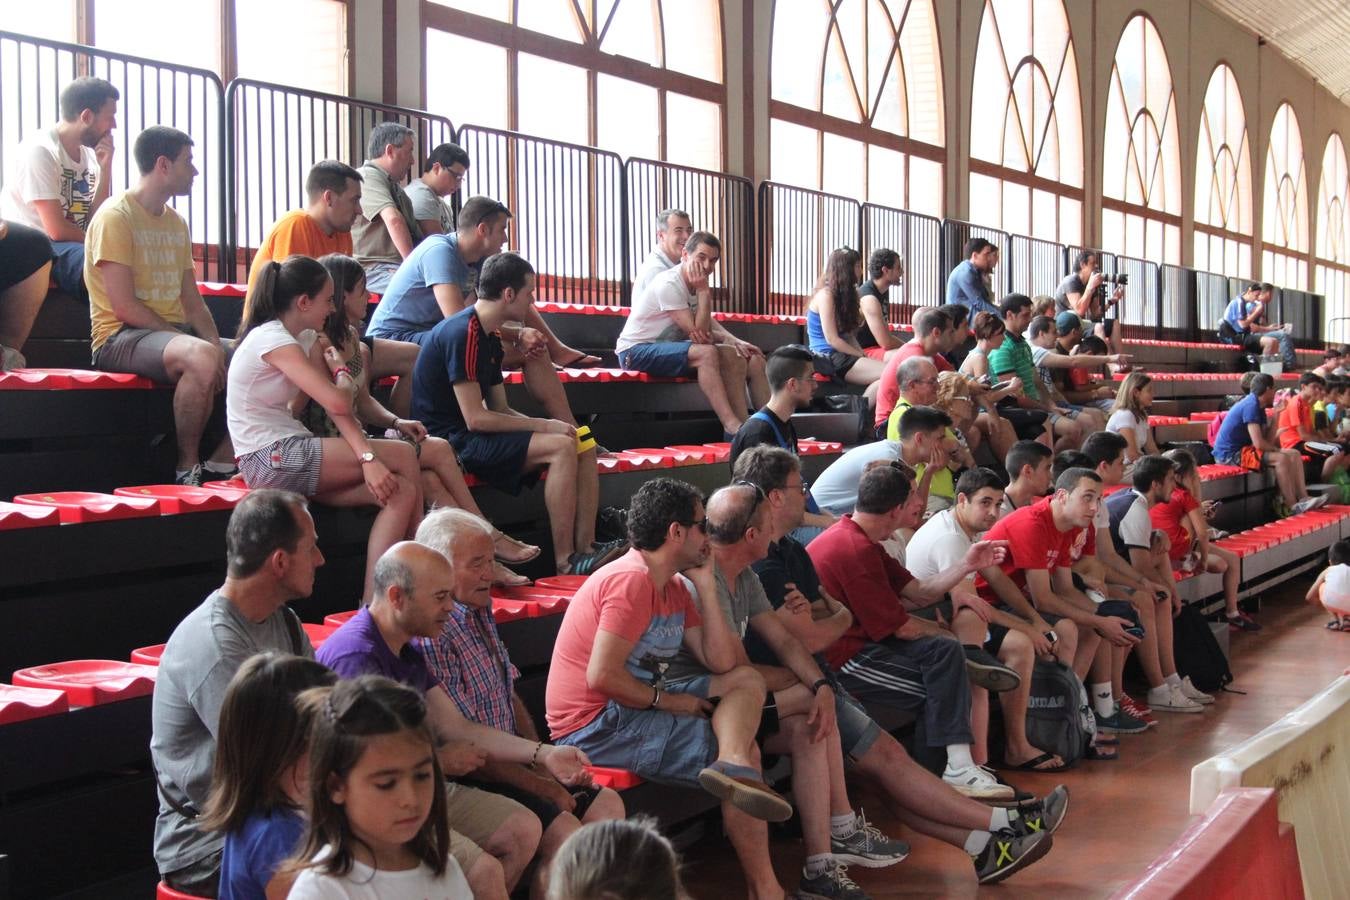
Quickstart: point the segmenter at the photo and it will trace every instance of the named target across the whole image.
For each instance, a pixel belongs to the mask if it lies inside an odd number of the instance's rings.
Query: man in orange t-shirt
[[[1341,451],[1328,452],[1318,447],[1308,447],[1305,442],[1314,441],[1326,446],[1333,443],[1328,435],[1317,430],[1314,423],[1313,404],[1325,393],[1326,381],[1314,372],[1308,371],[1299,378],[1299,391],[1287,401],[1278,419],[1278,437],[1281,448],[1295,449],[1322,461],[1322,479],[1329,482],[1336,471],[1350,468],[1350,456]]]
[[[296,254],[317,258],[330,253],[353,254],[351,229],[360,210],[362,176],[353,167],[334,160],[323,160],[313,166],[307,175],[305,187],[308,204],[307,208],[286,213],[274,224],[255,255],[250,268],[249,283],[251,288],[262,265],[274,260],[279,261]]]

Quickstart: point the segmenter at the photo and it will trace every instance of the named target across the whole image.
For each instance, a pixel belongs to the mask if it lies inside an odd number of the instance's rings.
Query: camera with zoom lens
[[[1099,273],[1103,284],[1114,284],[1120,286],[1124,286],[1128,284],[1128,273],[1116,273],[1118,274]]]

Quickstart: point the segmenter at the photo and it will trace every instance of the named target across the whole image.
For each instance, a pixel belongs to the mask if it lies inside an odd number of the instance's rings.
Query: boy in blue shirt
[[[1221,423],[1213,450],[1217,462],[1259,472],[1264,465],[1274,469],[1280,496],[1274,501],[1275,513],[1281,517],[1317,508],[1327,501],[1326,494],[1313,499],[1308,496],[1301,455],[1295,450],[1284,450],[1269,436],[1266,411],[1275,404],[1274,378],[1261,372],[1252,378],[1249,393],[1229,410]],[[1283,406],[1282,402],[1276,409],[1277,414]]]

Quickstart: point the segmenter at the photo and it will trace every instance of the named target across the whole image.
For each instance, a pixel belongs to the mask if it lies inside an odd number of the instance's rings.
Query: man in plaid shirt
[[[520,673],[513,665],[495,627],[490,594],[494,555],[491,525],[464,510],[446,508],[426,516],[417,532],[415,540],[443,554],[452,563],[455,608],[440,637],[415,639],[432,674],[467,719],[535,741],[541,741],[532,718],[513,686]],[[624,803],[617,793],[609,788],[564,786],[541,767],[512,763],[489,762],[459,782],[508,796],[537,814],[544,828],[535,875],[537,895],[541,897],[548,884],[549,862],[565,840],[584,823],[625,818]]]

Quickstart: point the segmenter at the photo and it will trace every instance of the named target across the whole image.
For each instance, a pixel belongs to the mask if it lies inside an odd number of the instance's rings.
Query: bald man
[[[590,761],[579,750],[531,741],[466,719],[432,675],[420,650],[411,643],[414,637],[437,637],[444,629],[453,611],[455,588],[452,566],[443,553],[407,540],[394,545],[381,556],[374,569],[374,599],[325,641],[316,658],[346,679],[365,674],[383,675],[424,693],[430,722],[442,742],[437,756],[448,779],[466,775],[489,763],[534,763],[564,785],[587,785],[590,777],[582,767]],[[451,783],[448,788],[448,812],[453,834],[451,851],[465,872],[476,897],[507,898],[540,844],[542,827],[538,817],[516,801],[494,793]]]

